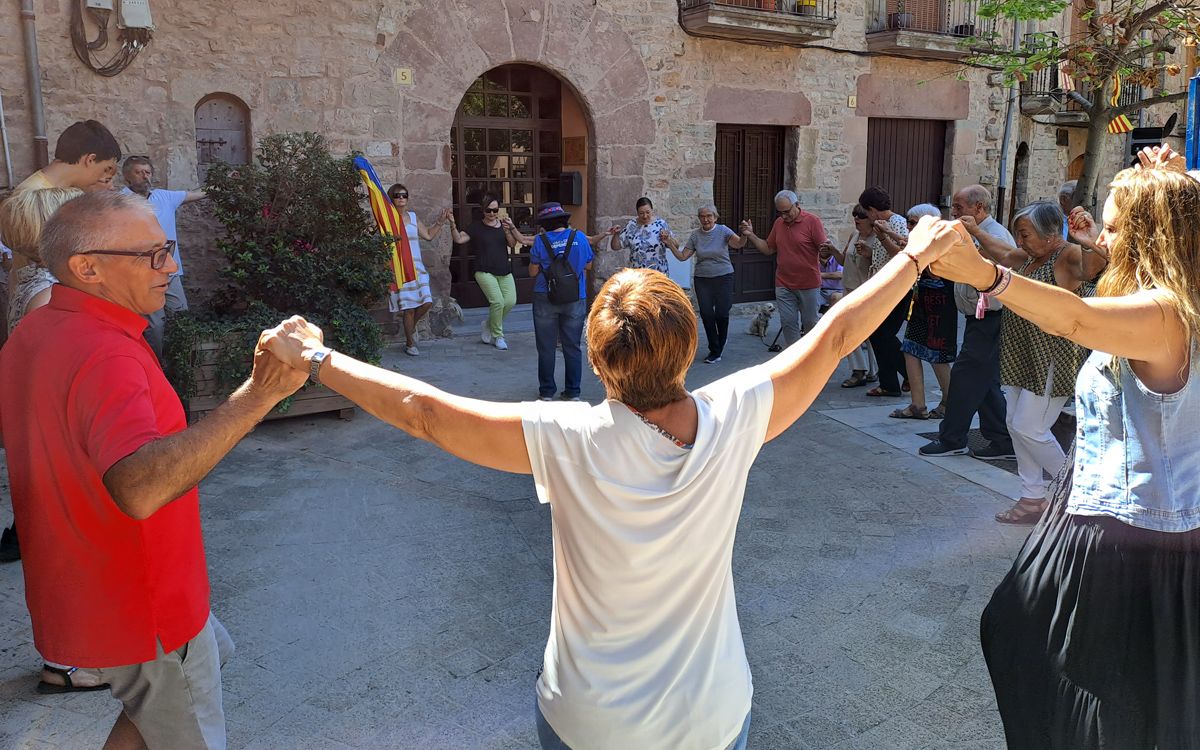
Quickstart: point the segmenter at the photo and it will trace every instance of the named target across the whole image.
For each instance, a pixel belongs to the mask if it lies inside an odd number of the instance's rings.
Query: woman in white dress
[[[388,197],[403,217],[417,275],[415,279],[398,288],[393,284],[389,298],[389,312],[401,315],[405,338],[405,353],[411,356],[420,355],[416,343],[416,324],[429,312],[433,302],[429,284],[429,276],[421,258],[420,240],[431,241],[435,239],[448,219],[450,209],[444,209],[430,228],[424,225],[414,212],[408,210],[410,195],[406,186],[397,182],[388,189]]]

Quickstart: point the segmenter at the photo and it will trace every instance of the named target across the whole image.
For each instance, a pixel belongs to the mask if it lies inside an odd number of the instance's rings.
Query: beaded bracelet
[[[994,263],[996,271],[996,281],[986,290],[981,291],[976,308],[975,315],[976,319],[983,319],[987,311],[990,297],[999,295],[1005,291],[1011,283],[1012,277],[1012,273],[1011,269]]]

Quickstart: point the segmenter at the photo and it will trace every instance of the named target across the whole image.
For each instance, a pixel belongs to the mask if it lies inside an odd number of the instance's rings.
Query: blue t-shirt
[[[172,276],[183,276],[183,265],[181,259],[179,246],[177,241],[176,212],[186,199],[188,192],[159,189],[152,189],[148,199],[162,229],[168,240],[176,241],[174,253],[174,259],[178,267],[178,272]],[[134,194],[127,186],[120,192],[130,194]]]
[[[546,239],[548,239],[555,255],[564,251],[571,229],[566,228],[547,232],[544,239],[540,234],[535,240],[530,252],[530,262],[540,267],[541,271],[535,278],[534,293],[548,293],[546,277],[546,273],[550,264],[551,257],[546,248]],[[580,299],[586,299],[587,294],[585,266],[592,261],[594,256],[592,248],[584,232],[576,230],[574,240],[567,259],[579,278],[580,290]]]

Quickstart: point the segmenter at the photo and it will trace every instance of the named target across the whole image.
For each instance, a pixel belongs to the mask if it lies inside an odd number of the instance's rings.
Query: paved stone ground
[[[200,489],[215,610],[239,645],[223,677],[231,748],[534,748],[533,684],[547,633],[551,587],[550,511],[535,501],[530,479],[472,467],[361,414],[349,423],[330,417],[300,418],[263,425],[222,463]],[[1002,733],[978,643],[978,616],[1026,533],[991,520],[1007,503],[999,494],[823,414],[867,405],[861,390],[838,389],[839,372],[814,407],[794,428],[764,448],[750,476],[733,562],[739,608],[755,684],[751,748],[1002,748]],[[0,566],[0,748],[87,748],[100,746],[118,710],[107,693],[40,697],[19,564]],[[390,351],[384,363],[454,391],[499,399],[528,399],[536,394],[535,358],[529,325],[513,324],[509,352],[498,352],[469,337],[421,343],[419,359]],[[759,340],[743,334],[747,320],[736,320],[726,360],[718,365],[695,364],[688,381],[695,386],[769,357]],[[602,391],[588,372],[583,395],[595,401]],[[85,622],[85,612],[64,612]]]

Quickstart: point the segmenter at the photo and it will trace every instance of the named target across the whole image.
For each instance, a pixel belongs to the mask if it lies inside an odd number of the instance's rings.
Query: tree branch
[[[1144,108],[1155,105],[1171,103],[1179,101],[1186,100],[1188,94],[1187,90],[1166,95],[1153,97],[1119,107],[1111,108],[1107,109],[1105,113],[1111,119],[1123,114],[1126,115]]]

